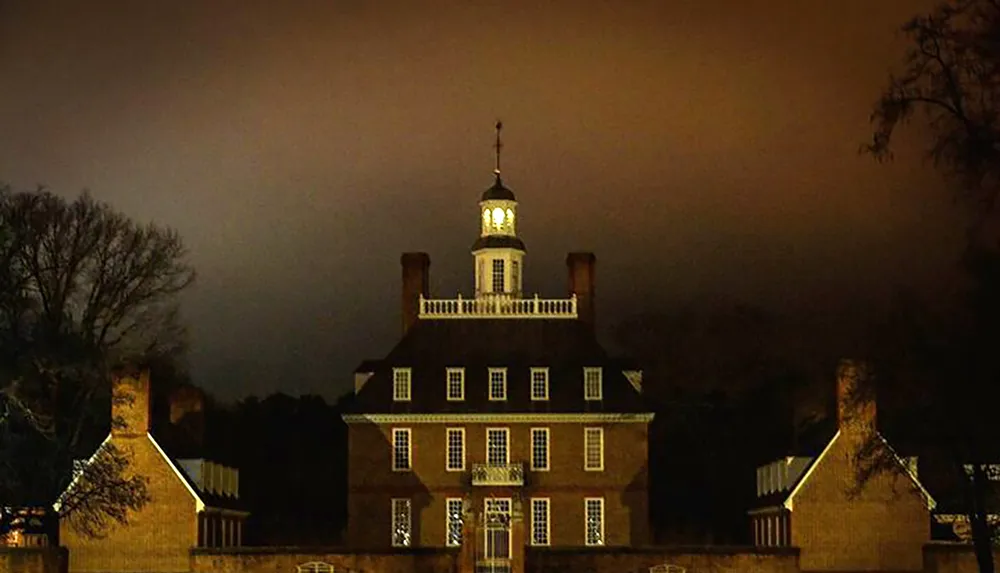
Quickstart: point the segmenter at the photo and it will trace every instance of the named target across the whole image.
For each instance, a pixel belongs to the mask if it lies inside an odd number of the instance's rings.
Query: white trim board
[[[79,481],[79,475],[74,475],[74,476],[71,482],[63,491],[52,506],[54,511],[57,513],[61,510],[61,501],[67,494]],[[109,432],[107,436],[95,450],[93,454],[85,461],[84,466],[89,466],[101,450],[112,438],[112,433]]]
[[[205,504],[198,494],[191,486],[189,482],[158,443],[148,431],[146,437],[165,461],[195,500],[196,504],[196,513],[205,510]],[[104,446],[113,439],[110,432],[86,462],[85,465],[92,463],[95,458]],[[60,500],[69,491],[74,487],[80,476],[75,476],[73,480],[60,496]],[[61,506],[61,502],[57,500],[53,505],[53,509],[58,512]]]
[[[791,492],[785,499],[783,505],[787,510],[792,511],[794,497],[808,480],[815,469],[821,464],[833,445],[841,435],[841,431],[839,429],[817,458],[812,462],[807,470],[800,478]],[[880,432],[876,432],[876,438],[881,441],[893,456],[895,460],[911,481],[919,490],[925,499],[928,510],[933,510],[936,506],[936,502],[930,494],[924,487],[910,469],[903,459],[899,456]]]
[[[405,424],[438,423],[629,423],[649,423],[655,418],[653,413],[624,414],[620,413],[588,413],[514,414],[465,413],[461,414],[345,414],[341,416],[346,423]]]
[[[196,513],[204,511],[206,506],[204,502],[195,490],[191,486],[189,482],[181,472],[181,471],[165,452],[154,438],[151,433],[147,432],[147,437],[161,456],[165,461],[195,500],[196,504]]]

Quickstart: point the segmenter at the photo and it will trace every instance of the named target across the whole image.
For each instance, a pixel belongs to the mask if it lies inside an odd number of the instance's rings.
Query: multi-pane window
[[[410,401],[411,397],[411,368],[393,368],[393,397],[394,401]]]
[[[591,546],[604,545],[604,498],[585,498],[585,544]]]
[[[531,428],[531,469],[534,471],[549,471],[549,441],[550,433],[548,428]]]
[[[464,368],[446,368],[446,396],[448,401],[460,401],[464,400],[465,373]]]
[[[602,400],[602,369],[598,367],[588,367],[584,369],[584,390],[585,400]]]
[[[548,400],[549,396],[549,372],[548,368],[537,367],[530,370],[531,382],[531,400],[539,401],[540,400]]]
[[[505,292],[505,267],[503,259],[492,259],[492,292],[497,293],[501,293]]]
[[[509,464],[509,430],[506,428],[487,428],[487,450],[486,452],[487,464],[491,466],[505,466]]]
[[[463,524],[463,498],[446,498],[446,546],[460,546],[462,542]]]
[[[464,428],[446,428],[446,471],[463,471],[465,468],[465,432]]]
[[[593,428],[589,427],[585,428],[584,443],[584,460],[585,470],[590,471],[602,471],[604,468],[604,437],[602,428]]]
[[[531,545],[542,546],[546,546],[550,544],[550,502],[549,498],[531,498],[531,536],[530,541]]]
[[[393,498],[391,511],[392,513],[392,534],[391,539],[393,547],[409,547],[411,543],[411,500],[407,498]]]
[[[507,388],[507,373],[506,368],[490,368],[488,371],[489,378],[488,383],[489,400],[494,401],[499,401],[506,400]]]
[[[392,462],[394,471],[408,471],[412,469],[411,461],[411,430],[408,428],[397,428],[392,430],[393,446],[393,455]]]

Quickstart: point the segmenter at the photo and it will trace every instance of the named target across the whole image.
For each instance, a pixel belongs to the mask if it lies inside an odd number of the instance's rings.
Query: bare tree
[[[972,233],[966,261],[973,286],[958,304],[941,312],[911,306],[902,318],[907,330],[882,338],[899,344],[877,350],[881,383],[862,384],[858,396],[865,396],[876,386],[894,386],[896,392],[906,392],[912,402],[910,427],[923,429],[923,439],[948,460],[962,497],[980,570],[994,572],[991,544],[995,533],[990,524],[988,463],[997,460],[991,445],[998,433],[988,406],[995,400],[1000,373],[992,342],[999,335],[1000,313],[996,296],[1000,265],[995,242],[983,243]],[[891,146],[898,127],[921,112],[929,137],[928,158],[954,183],[960,203],[971,208],[976,220],[972,230],[981,233],[995,216],[1000,180],[1000,3],[996,0],[950,0],[906,23],[901,29],[910,42],[900,73],[891,76],[870,116],[874,136],[861,150],[880,161],[892,158]],[[873,443],[862,452],[860,483],[894,462],[884,446]]]
[[[923,112],[931,137],[928,155],[938,167],[956,180],[961,198],[969,201],[983,217],[991,213],[996,205],[1000,173],[1000,29],[1000,2],[993,0],[951,0],[941,4],[929,14],[918,16],[906,23],[901,29],[912,44],[906,53],[902,72],[891,77],[870,117],[873,128],[872,141],[861,148],[879,160],[892,159],[891,145],[897,128],[919,111]]]
[[[85,193],[70,201],[42,189],[32,192],[16,192],[0,187],[0,461],[0,498],[5,506],[51,504],[75,477],[82,486],[59,510],[61,514],[80,513],[70,522],[80,526],[85,533],[96,534],[111,520],[121,521],[127,517],[126,509],[139,507],[146,499],[143,478],[127,473],[127,455],[106,445],[94,456],[92,468],[74,474],[73,461],[90,457],[102,432],[108,432],[107,407],[111,400],[110,373],[114,368],[166,356],[178,356],[184,349],[184,331],[178,320],[177,295],[192,282],[195,274],[184,261],[185,250],[176,232],[154,225],[140,225]],[[0,534],[18,525],[9,512],[0,515]]]

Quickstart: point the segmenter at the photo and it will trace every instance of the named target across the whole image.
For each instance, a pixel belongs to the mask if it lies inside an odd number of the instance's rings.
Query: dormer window
[[[464,391],[465,373],[464,368],[446,368],[446,397],[448,401],[464,401]]]
[[[536,401],[544,401],[549,399],[549,369],[542,367],[531,368],[530,374],[531,376],[531,400]]]
[[[488,397],[490,401],[502,401],[506,400],[507,392],[507,372],[506,368],[490,368],[488,372]]]
[[[584,370],[584,394],[585,400],[592,401],[602,400],[603,396],[602,389],[602,369],[599,367],[586,367]]]
[[[393,368],[393,397],[394,401],[410,401],[411,397],[411,368]]]

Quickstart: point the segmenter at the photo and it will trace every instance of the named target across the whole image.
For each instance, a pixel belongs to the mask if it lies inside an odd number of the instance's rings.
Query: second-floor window
[[[393,397],[394,401],[410,401],[411,397],[411,368],[393,368]]]
[[[549,471],[549,441],[550,433],[548,428],[531,428],[531,469],[534,471]]]
[[[487,428],[487,450],[486,452],[487,464],[491,466],[505,466],[509,464],[509,429],[505,428]]]
[[[531,369],[530,373],[531,377],[531,399],[535,401],[548,400],[549,396],[549,372],[548,368],[537,367]]]
[[[585,400],[602,400],[602,369],[598,367],[588,367],[584,369],[584,394]]]
[[[488,371],[489,380],[488,389],[489,394],[488,398],[492,401],[501,401],[506,400],[507,390],[507,373],[506,368],[490,368]]]
[[[464,400],[464,383],[465,373],[464,368],[448,368],[446,371],[446,395],[448,401],[460,401]]]
[[[465,468],[465,432],[464,428],[446,428],[446,471],[463,471]]]
[[[411,450],[411,430],[408,428],[397,428],[392,430],[393,450],[392,467],[394,471],[408,471],[412,469]]]
[[[604,467],[604,436],[603,429],[598,427],[589,427],[585,428],[584,441],[584,467],[586,471],[603,471]]]

